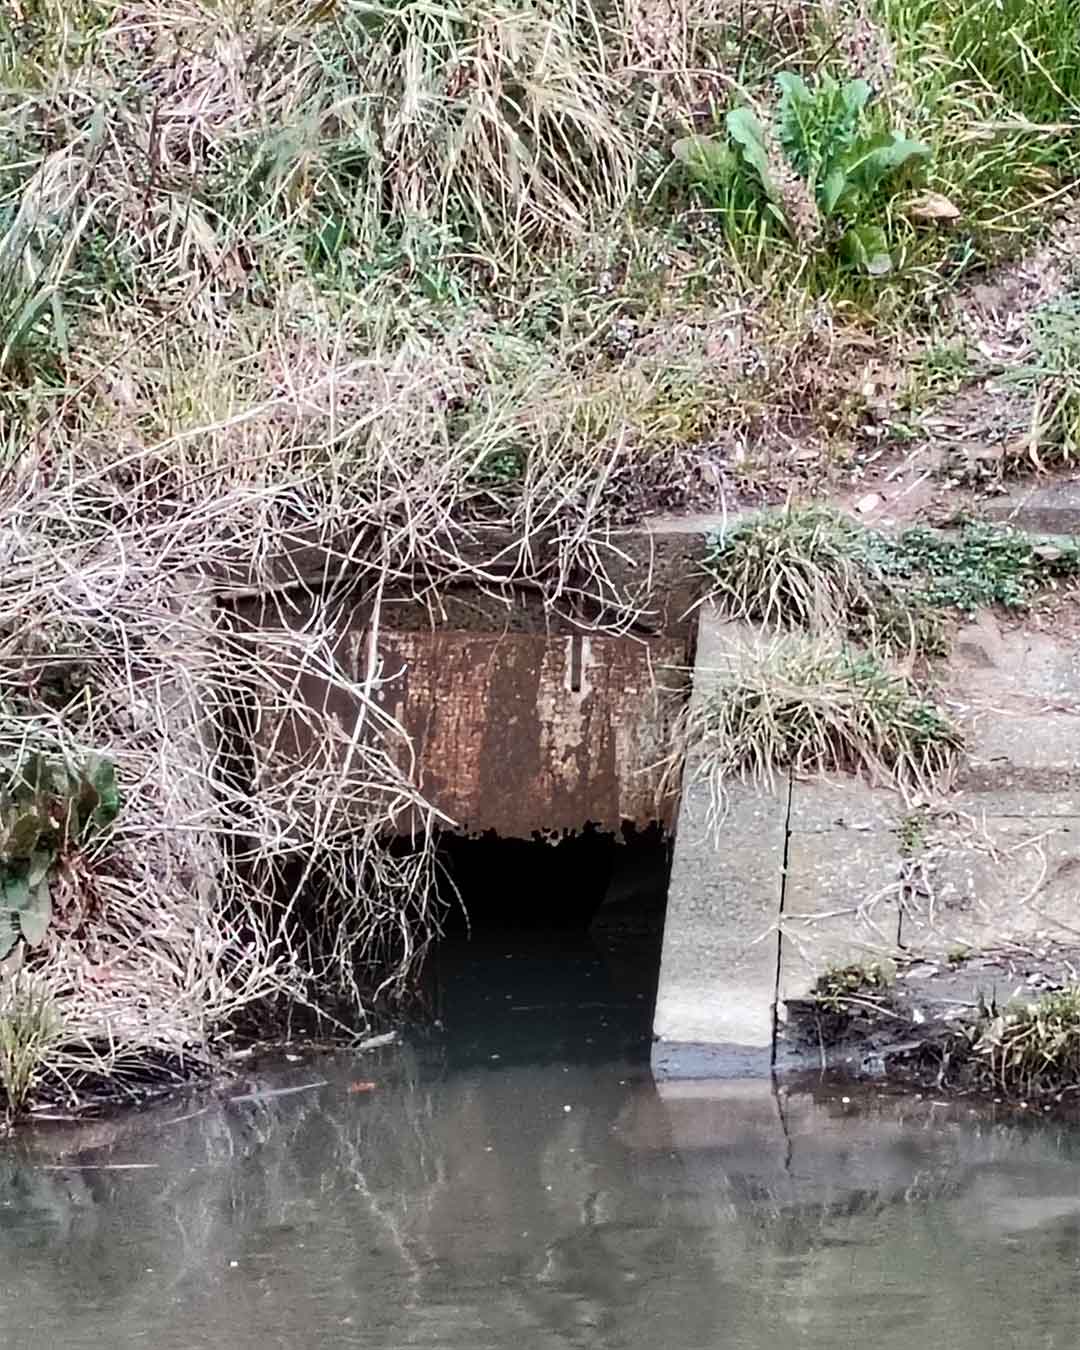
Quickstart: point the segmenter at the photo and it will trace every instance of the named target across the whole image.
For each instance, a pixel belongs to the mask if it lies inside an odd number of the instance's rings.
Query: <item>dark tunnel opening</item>
[[[673,840],[657,823],[640,829],[626,824],[618,836],[590,827],[556,840],[444,836],[439,843],[440,880],[448,907],[445,931],[429,962],[427,995],[432,1014],[455,1060],[536,1060],[648,1059]]]

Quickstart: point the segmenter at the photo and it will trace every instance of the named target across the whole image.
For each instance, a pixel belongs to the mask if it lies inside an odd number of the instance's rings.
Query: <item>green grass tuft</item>
[[[872,605],[872,577],[868,575],[864,531],[851,518],[828,506],[789,506],[782,510],[758,513],[710,536],[704,564],[710,583],[709,598],[733,618],[813,630],[848,625],[853,614],[866,612]]]
[[[982,1016],[968,1034],[970,1053],[975,1062],[983,1066],[991,1086],[1011,1096],[1037,1096],[1056,1092],[1080,1082],[1080,988],[1072,987],[1050,993],[1030,1004],[1013,1005],[1000,1012],[985,1008]]]
[[[1033,362],[1016,373],[1019,380],[1031,385],[1034,395],[1029,454],[1038,467],[1048,462],[1074,463],[1080,454],[1080,294],[1070,293],[1043,305],[1035,313],[1032,320]]]
[[[1023,242],[1044,232],[1051,217],[1044,207],[1080,167],[1080,32],[1073,0],[879,0],[878,11],[896,46],[898,79],[888,97],[910,108],[912,132],[932,144],[934,170],[928,186],[957,207],[958,220],[913,231],[909,237],[909,263],[922,272],[931,269],[946,281],[987,262],[1016,254]]]
[[[62,1021],[51,991],[29,971],[22,970],[15,974],[0,977],[0,1084],[3,1090],[9,1115],[22,1110],[33,1093],[44,1061],[61,1036]]]
[[[905,678],[872,655],[799,636],[778,639],[759,653],[747,653],[732,670],[720,675],[717,689],[689,717],[692,744],[696,745],[702,772],[722,792],[725,784],[737,780],[771,784],[778,770],[802,776],[835,771],[863,773],[873,780],[928,787],[949,774],[962,747],[962,735],[947,715]]]

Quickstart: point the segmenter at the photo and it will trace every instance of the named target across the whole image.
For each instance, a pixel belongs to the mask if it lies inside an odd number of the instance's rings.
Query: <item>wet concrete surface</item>
[[[767,1082],[655,1085],[648,1070],[650,996],[631,955],[590,948],[584,936],[526,948],[510,934],[486,934],[475,946],[446,952],[437,987],[440,1026],[381,1051],[252,1064],[223,1091],[113,1121],[24,1132],[0,1151],[0,1294],[5,1347],[158,1347],[162,1350],[337,1347],[547,1350],[566,1346],[687,1350],[943,1346],[964,1350],[1011,1346],[1072,1350],[1080,1337],[1080,1132],[1066,1123],[990,1114],[969,1104],[891,1097],[811,1080],[778,1092]]]

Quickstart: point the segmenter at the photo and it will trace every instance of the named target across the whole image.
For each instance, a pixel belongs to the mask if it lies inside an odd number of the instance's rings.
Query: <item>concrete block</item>
[[[1019,487],[1004,497],[985,503],[983,509],[986,517],[990,520],[1035,533],[1056,534],[1080,534],[1080,483],[1072,480]]]
[[[963,725],[967,742],[966,760],[957,778],[952,804],[959,814],[1069,817],[1080,813],[1080,647],[1055,635],[1003,627],[993,615],[984,612],[957,634],[949,671],[949,696],[952,709]]]
[[[895,792],[882,788],[874,788],[862,779],[846,776],[811,779],[795,782],[791,792],[789,826],[793,834],[840,832],[840,846],[846,847],[861,834],[895,831],[906,812],[902,801]]]
[[[654,1031],[659,1043],[653,1064],[663,1073],[678,1076],[737,1076],[743,1073],[768,1071],[771,1055],[777,967],[778,923],[787,816],[786,794],[760,796],[746,789],[731,798],[718,837],[709,823],[710,791],[702,782],[684,789],[669,890]],[[706,1057],[694,1048],[703,1045],[720,1048]]]
[[[1023,786],[1025,774],[1034,783],[1052,771],[1049,790],[1059,789],[1062,769],[1074,774],[1080,786],[1080,773],[1074,772],[1080,765],[1080,716],[1071,713],[1047,710],[1039,714],[1016,715],[1003,710],[988,710],[972,721],[968,729],[967,763],[957,781],[958,788],[988,781],[992,786],[1002,778],[1015,777],[1017,786]]]
[[[948,804],[955,813],[978,821],[985,817],[1074,817],[1080,815],[1080,717],[1066,713],[1050,712],[1020,716],[1004,711],[981,715],[967,727],[968,751]]]
[[[839,830],[828,832],[792,834],[790,838],[782,926],[780,1001],[805,996],[819,976],[830,967],[894,958],[898,951],[901,881],[899,840],[894,832],[852,833]]]
[[[993,816],[976,823],[963,822],[928,839],[925,857],[915,860],[914,882],[905,898],[901,932],[903,946],[913,955],[941,956],[962,947],[983,948],[1045,935],[1065,941],[1080,935],[1080,817],[1045,816],[1027,818]]]
[[[1032,774],[1018,778],[1002,773],[995,784],[989,775],[974,786],[965,778],[957,792],[949,796],[944,805],[959,818],[964,818],[973,829],[983,829],[987,820],[1010,818],[1025,821],[1034,818],[1059,818],[1065,820],[1080,817],[1080,779],[1072,777],[1067,781],[1061,780],[1053,790],[1048,790],[1045,778]],[[1032,781],[1041,786],[1029,786]]]
[[[897,793],[850,777],[791,784],[787,793],[735,792],[718,837],[709,830],[709,793],[688,764],[675,850],[656,1013],[654,1067],[659,1075],[721,1078],[765,1068],[775,1033],[777,1004],[803,995],[827,967],[899,955],[939,957],[961,946],[987,948],[1040,935],[1080,937],[1080,647],[1054,635],[1004,627],[988,614],[963,629],[947,673],[949,703],[966,728],[969,754],[954,793],[938,806],[923,840],[903,840],[907,808]],[[762,638],[702,613],[693,699],[715,688],[714,671],[731,668]]]
[[[976,707],[987,702],[1015,706],[1018,711],[1042,706],[1046,703],[1080,707],[1080,645],[1053,634],[1003,623],[992,613],[984,610],[955,634],[948,670],[949,685],[961,702],[972,700]]]
[[[686,764],[671,874],[654,1027],[654,1072],[660,1077],[731,1077],[768,1073],[771,1063],[777,971],[778,925],[788,810],[786,783],[775,794],[738,787],[729,794],[723,819],[716,822],[711,787],[701,779],[698,765],[690,755]],[[700,614],[692,700],[699,703],[715,692],[721,673],[739,662],[758,640],[752,629],[722,621],[710,608]]]
[[[804,996],[826,968],[895,956],[899,922],[900,868],[900,828],[906,809],[897,794],[853,777],[795,781],[792,787],[782,933],[780,990],[781,1008],[785,999]]]

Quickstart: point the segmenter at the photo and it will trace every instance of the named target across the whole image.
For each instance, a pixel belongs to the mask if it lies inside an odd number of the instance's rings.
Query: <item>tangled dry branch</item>
[[[432,882],[436,813],[417,790],[408,738],[377,697],[387,679],[378,641],[389,595],[435,604],[445,588],[466,581],[501,599],[523,584],[577,623],[625,627],[641,615],[608,574],[618,555],[606,530],[608,481],[621,455],[618,437],[598,440],[591,452],[567,434],[567,412],[531,420],[532,449],[523,481],[501,486],[482,470],[493,454],[522,434],[521,401],[478,402],[463,433],[451,436],[449,390],[464,379],[463,367],[395,355],[354,361],[282,340],[266,359],[257,394],[234,364],[208,362],[204,389],[185,376],[188,420],[153,439],[116,390],[115,372],[98,371],[71,420],[47,423],[43,437],[11,465],[0,489],[0,654],[3,682],[0,758],[11,768],[28,745],[73,761],[91,749],[115,763],[125,802],[110,835],[67,860],[50,940],[33,963],[62,1009],[65,1034],[52,1057],[58,1073],[114,1071],[137,1051],[179,1057],[205,1054],[209,1035],[243,1008],[276,995],[358,1010],[407,988],[441,917]],[[343,615],[365,615],[364,641],[343,644]],[[107,433],[126,448],[113,456],[97,449]]]

